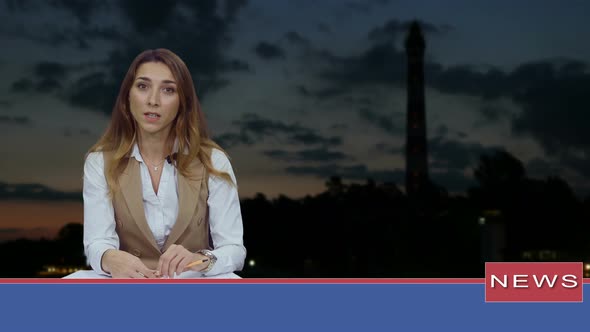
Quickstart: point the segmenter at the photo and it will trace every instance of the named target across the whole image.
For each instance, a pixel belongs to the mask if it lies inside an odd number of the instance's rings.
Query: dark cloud
[[[319,23],[317,26],[318,31],[325,33],[330,33],[331,31],[331,30],[330,26],[324,23]]]
[[[103,72],[94,72],[79,78],[70,88],[64,98],[73,106],[102,111],[105,115],[110,115],[118,92],[118,84],[108,79],[108,75]]]
[[[480,112],[483,116],[488,124],[494,123],[505,117],[511,115],[509,111],[507,109],[499,107],[493,106],[484,106],[480,108]]]
[[[304,97],[311,97],[320,100],[324,100],[342,96],[343,95],[349,91],[342,87],[336,87],[324,88],[317,90],[313,91],[309,90],[305,85],[299,85],[295,88],[298,94]]]
[[[82,200],[82,193],[78,192],[61,192],[40,184],[9,184],[0,182],[0,199],[10,200],[14,199],[15,200],[27,199],[34,200]]]
[[[280,142],[295,145],[310,145],[337,146],[342,144],[342,138],[335,136],[325,137],[318,133],[315,129],[308,128],[296,123],[287,123],[262,117],[256,114],[249,113],[243,115],[241,119],[237,120],[233,123],[237,128],[237,132],[233,132],[222,134],[214,139],[221,145],[227,147],[232,147],[239,144],[243,144],[250,145],[263,140],[268,137],[272,137]]]
[[[345,123],[337,123],[330,126],[330,129],[337,130],[345,130],[349,129],[349,125]]]
[[[247,0],[226,0],[225,3],[225,17],[229,22],[233,22],[238,14],[240,9],[246,6],[248,2]]]
[[[10,91],[18,93],[23,92],[50,93],[57,92],[61,90],[66,79],[69,74],[73,69],[73,66],[69,66],[55,62],[42,61],[32,66],[32,78],[23,78],[12,83]]]
[[[11,108],[13,105],[14,104],[10,101],[6,100],[0,100],[0,107],[7,109],[5,108]]]
[[[587,149],[583,152],[572,151],[572,149],[566,149],[560,152],[557,157],[561,166],[568,168],[572,170],[580,175],[590,179],[590,158],[588,155]]]
[[[406,58],[404,53],[396,50],[393,44],[389,43],[382,43],[373,46],[358,56],[346,57],[338,57],[328,53],[324,54],[324,59],[330,64],[328,69],[322,71],[319,75],[321,78],[334,83],[340,87],[344,86],[350,88],[357,85],[371,84],[396,84],[400,85],[405,77],[405,66]]]
[[[22,78],[12,83],[11,87],[11,91],[14,92],[20,93],[21,92],[26,92],[30,91],[34,88],[34,84],[32,80],[26,78]]]
[[[561,66],[538,64],[526,71],[522,70],[515,72],[512,76],[518,76],[519,81],[527,82],[526,86],[518,90],[513,97],[522,107],[522,111],[515,118],[513,122],[513,131],[518,135],[530,135],[540,143],[549,155],[559,155],[569,150],[590,154],[590,114],[588,110],[590,106],[590,75],[586,70],[574,72],[574,68],[581,69],[580,64],[575,62]],[[566,157],[573,161],[575,158]]]
[[[364,120],[372,124],[381,129],[387,133],[392,136],[401,136],[405,135],[405,127],[404,114],[400,113],[394,113],[389,116],[375,112],[367,108],[363,108],[358,111],[359,116]]]
[[[241,60],[235,59],[231,59],[224,63],[222,67],[221,68],[225,71],[250,71],[250,66],[248,63]]]
[[[449,131],[448,127],[445,125],[439,125],[436,129],[436,136],[442,137],[447,135]]]
[[[560,166],[556,164],[545,159],[538,158],[534,158],[528,162],[526,166],[527,174],[533,177],[544,177],[548,176],[557,175],[561,173]]]
[[[67,67],[61,63],[44,61],[39,63],[34,66],[34,74],[40,78],[49,79],[57,79],[64,78],[67,74]]]
[[[467,189],[476,185],[476,183],[473,178],[466,176],[463,172],[456,170],[447,170],[440,172],[434,172],[430,174],[430,177],[433,182],[444,187],[444,188],[450,192],[461,193],[466,191]]]
[[[214,137],[213,140],[223,148],[228,149],[240,145],[251,145],[255,143],[255,140],[251,137],[245,132],[238,133],[227,133]]]
[[[263,41],[258,43],[254,49],[255,53],[261,58],[265,60],[273,60],[279,58],[285,58],[285,53],[278,45],[272,44],[268,42]]]
[[[83,128],[79,129],[67,127],[63,129],[63,134],[65,137],[86,136],[92,136],[92,134],[90,131],[90,130]]]
[[[379,152],[381,152],[387,154],[396,155],[405,153],[405,144],[403,145],[392,145],[389,143],[384,142],[380,142],[375,145],[375,149]]]
[[[337,136],[332,136],[328,137],[322,136],[317,133],[311,129],[307,128],[302,128],[301,132],[290,135],[289,134],[288,141],[293,144],[314,145],[318,145],[337,146],[342,144],[342,138]]]
[[[273,159],[289,162],[334,162],[347,160],[352,158],[340,152],[336,151],[330,151],[325,148],[314,149],[302,150],[293,152],[282,150],[277,149],[264,151],[265,155]]]
[[[304,46],[308,46],[310,45],[310,41],[306,38],[301,35],[297,32],[293,31],[290,31],[285,34],[285,38],[291,43],[295,45]]]
[[[85,24],[89,23],[92,13],[96,9],[105,4],[103,1],[93,0],[86,1],[74,0],[52,0],[48,3],[56,8],[64,10],[70,13],[77,18],[79,22]]]
[[[413,21],[400,21],[396,19],[391,19],[380,26],[373,28],[368,35],[369,40],[380,42],[390,41],[394,42],[400,39],[400,36],[405,37]],[[448,25],[443,25],[439,26],[426,22],[419,22],[422,32],[426,34],[441,34],[449,32],[452,28]]]
[[[331,165],[315,166],[292,166],[285,169],[289,174],[300,176],[313,176],[326,179],[332,176],[338,176],[344,179],[353,180],[362,180],[371,179],[382,182],[395,182],[399,183],[404,179],[405,173],[403,170],[369,170],[366,165],[359,164],[348,166],[342,166],[335,164],[329,164]]]
[[[121,1],[116,1],[125,17],[129,20],[135,31],[141,34],[152,33],[161,30],[171,19],[175,9],[179,1],[173,0],[162,0],[150,3],[149,5],[139,1],[129,0],[125,0]],[[211,1],[198,1],[196,5],[210,6]],[[210,11],[212,9],[208,8],[204,10]],[[187,8],[185,10],[189,10],[193,8]]]
[[[521,112],[513,114],[508,110],[489,105],[476,109],[484,119],[481,123],[488,123],[507,118],[512,121],[512,128],[515,135],[529,136],[538,141],[549,155],[557,156],[566,148],[590,154],[590,124],[590,115],[587,111],[590,106],[590,79],[589,66],[584,62],[566,59],[530,62],[521,64],[511,71],[504,71],[494,67],[465,65],[445,67],[434,61],[425,59],[425,85],[446,94],[469,95],[489,100],[505,97],[512,100],[521,108]],[[329,94],[327,98],[339,97],[352,92],[365,85],[379,85],[405,87],[406,73],[406,57],[403,51],[396,49],[393,42],[377,42],[359,55],[344,57],[326,53],[323,59],[324,67],[316,74],[326,82],[322,89],[338,91],[338,94]],[[373,29],[373,37],[387,32],[403,32],[403,23],[392,21],[385,26]],[[365,117],[387,131],[392,125],[386,119],[374,117],[372,113],[364,113]],[[298,89],[299,94],[314,97],[313,91],[301,85]],[[432,26],[422,24],[426,29],[436,31]],[[576,159],[568,156],[568,161]]]
[[[249,64],[239,59],[230,58],[226,54],[232,39],[230,26],[247,2],[243,0],[212,1],[166,0],[148,4],[137,1],[118,1],[105,4],[93,2],[82,8],[87,2],[61,1],[57,0],[43,6],[43,11],[67,10],[77,17],[78,21],[91,22],[91,24],[81,24],[65,20],[42,30],[35,24],[26,25],[26,21],[31,19],[38,6],[34,5],[12,5],[15,15],[21,15],[23,11],[29,11],[23,18],[23,29],[5,32],[14,37],[28,39],[54,46],[73,46],[85,50],[97,46],[99,41],[107,42],[107,49],[112,49],[105,58],[90,68],[85,68],[76,75],[66,75],[67,82],[58,81],[61,86],[61,91],[55,81],[46,81],[40,86],[35,78],[26,78],[13,84],[13,91],[30,91],[61,92],[57,95],[70,104],[109,115],[121,82],[131,62],[141,51],[161,47],[170,49],[182,58],[190,70],[201,100],[211,91],[227,86],[231,82],[222,76],[226,72],[250,70]],[[58,79],[57,75],[63,67],[42,65],[37,66],[33,72],[40,74],[56,74],[51,79]],[[105,19],[103,14],[107,14],[116,19]],[[81,86],[77,84],[83,81],[87,82]]]
[[[462,171],[466,169],[475,167],[478,160],[481,155],[493,152],[502,149],[499,147],[486,147],[478,143],[472,143],[449,140],[439,136],[429,140],[428,143],[428,152],[431,159],[431,165],[436,168],[451,171]]]
[[[498,69],[493,68],[482,69],[475,66],[463,65],[444,68],[439,64],[431,62],[425,65],[426,84],[444,93],[453,94],[463,94],[479,96],[488,99],[500,97],[510,91],[509,81],[507,75]]]
[[[35,90],[40,93],[48,93],[58,91],[62,88],[62,84],[58,80],[51,78],[45,78],[47,79],[42,79],[37,82],[36,81],[36,85]]]
[[[0,115],[0,124],[8,124],[22,126],[26,126],[31,125],[32,122],[30,118],[26,116],[12,116]]]
[[[391,0],[365,0],[361,1],[348,1],[344,3],[345,7],[357,13],[367,14],[377,7],[382,6],[388,4]]]

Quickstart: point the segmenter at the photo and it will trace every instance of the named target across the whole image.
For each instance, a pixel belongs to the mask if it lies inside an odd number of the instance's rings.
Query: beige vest
[[[127,166],[119,178],[120,190],[113,196],[113,204],[115,215],[116,229],[120,242],[120,249],[139,257],[146,266],[151,269],[156,269],[159,258],[172,244],[182,245],[191,252],[209,248],[209,230],[207,201],[208,195],[208,175],[205,167],[196,157],[191,164],[190,169],[195,176],[191,179],[185,177],[177,173],[179,207],[178,216],[161,253],[145,217],[142,193],[142,187],[139,163],[135,158],[129,158]]]

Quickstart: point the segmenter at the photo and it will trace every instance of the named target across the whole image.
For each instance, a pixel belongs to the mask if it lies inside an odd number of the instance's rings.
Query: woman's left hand
[[[186,266],[192,262],[207,258],[206,256],[196,253],[192,253],[181,245],[172,244],[161,256],[158,263],[158,271],[160,272],[160,276],[165,277],[173,277],[175,272],[178,275],[186,270],[200,271],[204,269],[208,266],[208,263],[199,264],[187,269]]]

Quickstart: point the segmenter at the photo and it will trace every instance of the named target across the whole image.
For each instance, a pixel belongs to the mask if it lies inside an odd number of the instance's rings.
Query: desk
[[[175,278],[182,279],[200,279],[204,278],[211,279],[240,279],[242,278],[234,273],[228,273],[211,276],[206,277],[202,276],[200,272],[191,271],[187,271],[180,274],[180,276],[175,276]],[[98,274],[92,270],[80,270],[66,276],[62,279],[110,279],[111,277],[103,275]]]

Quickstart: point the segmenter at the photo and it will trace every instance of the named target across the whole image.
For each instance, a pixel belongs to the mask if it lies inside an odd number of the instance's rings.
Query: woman
[[[229,161],[222,149],[210,139],[195,91],[190,73],[182,60],[168,49],[145,50],[135,58],[124,78],[113,109],[111,121],[105,133],[90,150],[84,165],[84,247],[87,258],[94,271],[117,278],[141,278],[172,277],[190,269],[208,275],[233,272],[242,269],[246,253],[243,243],[243,228],[235,177]]]

